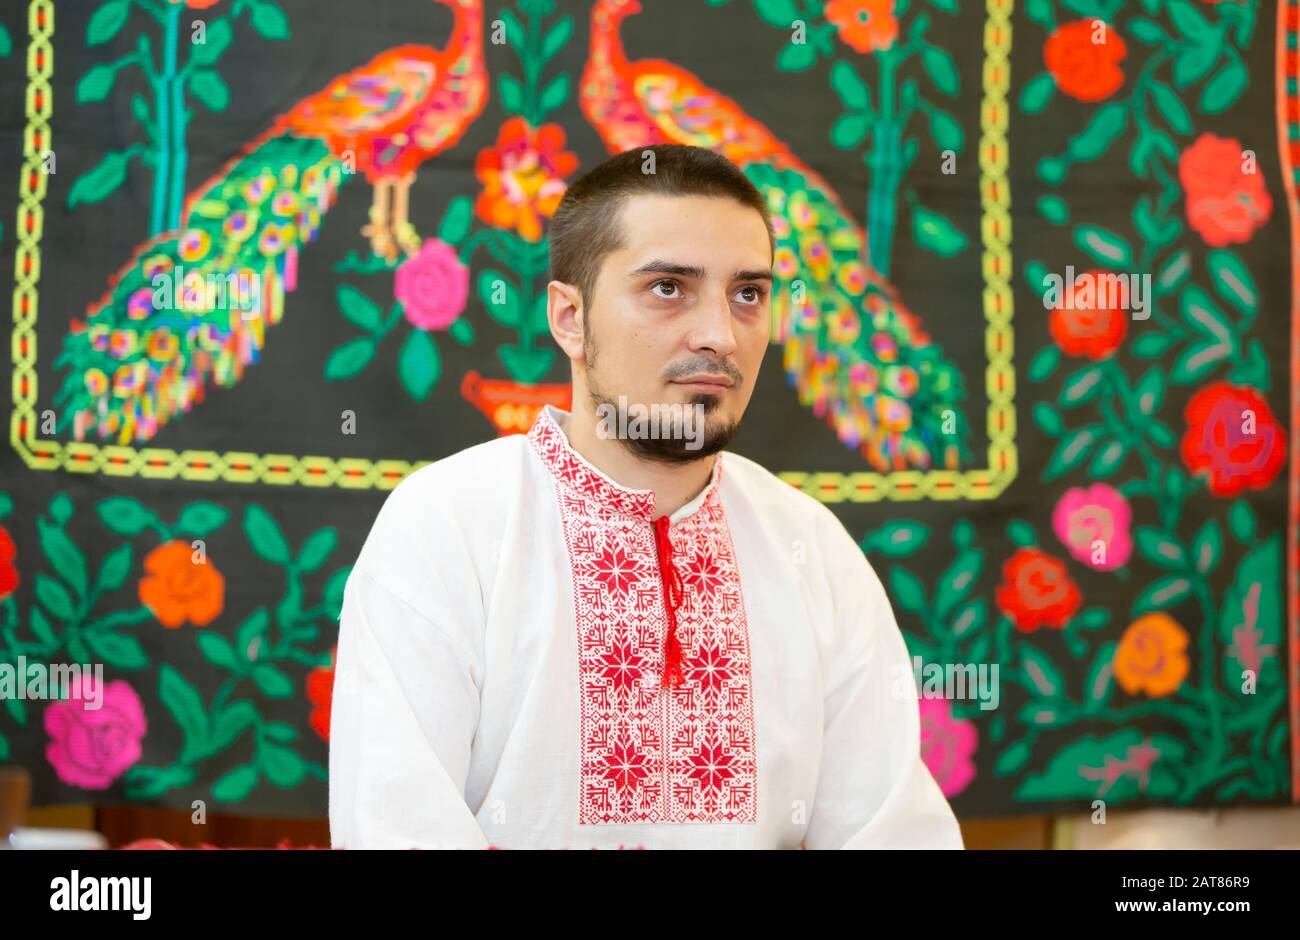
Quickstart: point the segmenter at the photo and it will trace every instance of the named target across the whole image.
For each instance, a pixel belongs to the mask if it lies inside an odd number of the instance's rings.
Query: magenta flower
[[[420,251],[402,264],[396,272],[394,290],[396,299],[402,303],[407,320],[415,327],[426,330],[444,329],[457,319],[465,307],[468,295],[469,275],[467,267],[462,264],[451,246],[436,238],[425,242]]]
[[[94,676],[83,676],[81,689],[74,689],[71,698],[50,704],[44,714],[44,726],[51,739],[46,749],[46,758],[64,783],[86,789],[104,789],[141,758],[141,741],[147,730],[144,708],[137,694],[126,681],[118,680],[104,685],[99,709],[87,707],[94,704]]]
[[[952,797],[964,790],[974,779],[976,774],[973,758],[978,742],[977,730],[972,722],[952,717],[950,701],[939,698],[921,698],[919,702],[921,721],[921,752],[923,761],[934,777],[945,797]]]
[[[1087,488],[1071,488],[1060,498],[1053,512],[1052,522],[1053,530],[1074,558],[1098,570],[1112,570],[1127,564],[1133,548],[1130,530],[1131,512],[1128,501],[1118,490],[1104,483],[1097,483]]]

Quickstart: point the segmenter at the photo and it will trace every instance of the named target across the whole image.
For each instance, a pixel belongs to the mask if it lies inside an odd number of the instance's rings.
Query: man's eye
[[[678,286],[675,281],[668,280],[657,282],[651,287],[652,291],[658,291],[662,289],[666,292],[658,294],[659,296],[666,297],[678,296],[679,290]]]
[[[763,293],[760,288],[753,286],[747,286],[741,288],[739,292],[743,303],[750,304],[755,304],[761,301]]]

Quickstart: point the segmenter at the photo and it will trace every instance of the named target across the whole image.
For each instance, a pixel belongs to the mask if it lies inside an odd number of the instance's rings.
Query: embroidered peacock
[[[285,293],[296,287],[298,254],[315,236],[340,187],[354,171],[364,174],[374,190],[369,224],[363,230],[375,255],[390,261],[419,247],[419,239],[408,219],[408,194],[418,166],[456,144],[483,109],[488,96],[480,0],[432,0],[451,8],[454,26],[445,49],[409,44],[386,51],[297,105],[186,199],[181,228],[148,241],[111,279],[107,293],[88,308],[86,321],[74,321],[55,365],[71,371],[54,402],[61,407],[61,424],[70,419],[78,441],[92,428],[104,439],[116,434],[119,443],[152,438],[162,424],[202,401],[209,381],[228,387],[241,379],[245,365],[258,361],[266,327],[282,319]]]
[[[672,63],[658,59],[627,62],[619,31],[623,19],[641,9],[637,0],[598,0],[592,10],[590,54],[581,85],[582,109],[612,153],[660,143],[682,143],[714,149],[738,165],[766,197],[776,237],[773,342],[784,343],[784,366],[803,404],[828,420],[842,442],[857,449],[879,471],[940,466],[955,468],[965,453],[960,403],[964,397],[963,380],[900,300],[897,291],[866,263],[866,237],[827,182],[796,158],[784,143],[730,99],[704,85],[698,77]]]

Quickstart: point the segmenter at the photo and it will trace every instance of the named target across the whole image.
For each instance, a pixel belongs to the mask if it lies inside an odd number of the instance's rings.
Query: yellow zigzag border
[[[408,474],[430,462],[235,452],[182,451],[36,439],[36,335],[46,179],[41,155],[51,149],[54,0],[30,0],[25,133],[17,215],[12,347],[14,408],[11,418],[11,443],[31,469],[126,477],[318,487],[391,490]],[[780,478],[824,502],[937,499],[994,499],[1018,473],[1015,428],[1011,277],[1007,126],[1012,0],[987,0],[979,160],[986,330],[989,466],[965,471],[909,471],[886,474],[783,472]]]

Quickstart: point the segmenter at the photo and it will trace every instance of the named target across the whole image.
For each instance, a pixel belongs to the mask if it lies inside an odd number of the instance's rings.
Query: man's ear
[[[585,314],[579,290],[576,286],[553,280],[547,284],[547,309],[548,323],[552,336],[571,361],[578,362],[585,361],[582,318]]]

